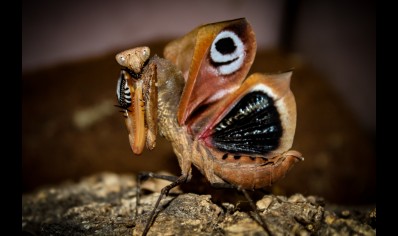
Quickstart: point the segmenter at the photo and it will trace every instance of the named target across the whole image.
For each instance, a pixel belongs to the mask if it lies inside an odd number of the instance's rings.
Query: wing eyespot
[[[222,31],[217,35],[212,44],[210,50],[210,59],[212,63],[218,70],[222,75],[226,75],[231,74],[240,69],[243,63],[245,55],[245,51],[244,44],[237,34],[232,31],[225,30],[227,31]]]

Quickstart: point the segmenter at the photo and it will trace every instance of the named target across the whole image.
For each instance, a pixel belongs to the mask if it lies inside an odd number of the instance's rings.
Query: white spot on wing
[[[219,90],[208,99],[208,102],[212,102],[220,99],[225,96],[225,95],[233,92],[238,89],[239,86],[236,86],[232,87],[228,89],[221,89]]]

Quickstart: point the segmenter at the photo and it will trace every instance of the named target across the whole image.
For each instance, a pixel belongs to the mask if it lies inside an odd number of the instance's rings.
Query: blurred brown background
[[[273,187],[275,193],[290,194],[295,192],[320,195],[333,202],[348,204],[366,204],[375,203],[376,190],[375,113],[375,6],[373,2],[357,1],[254,1],[232,0],[210,1],[162,1],[158,0],[136,1],[23,1],[22,36],[22,86],[22,192],[29,192],[41,186],[60,183],[66,180],[77,180],[83,176],[103,171],[113,171],[123,173],[166,170],[175,174],[179,174],[179,168],[169,144],[163,140],[159,141],[157,148],[139,157],[133,156],[128,143],[127,133],[122,116],[114,106],[116,84],[119,68],[113,56],[121,50],[142,45],[149,45],[153,52],[161,56],[163,46],[169,41],[186,33],[201,24],[242,17],[246,17],[255,29],[259,49],[251,72],[273,72],[294,68],[292,88],[297,100],[298,120],[294,148],[304,153],[305,161],[299,164],[281,181]]]

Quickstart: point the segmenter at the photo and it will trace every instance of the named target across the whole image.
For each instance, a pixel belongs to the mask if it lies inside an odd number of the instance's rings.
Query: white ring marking
[[[222,65],[217,68],[220,73],[224,75],[230,74],[236,71],[240,68],[243,63],[244,57],[245,56],[244,45],[242,41],[234,32],[230,31],[223,31],[217,35],[211,46],[210,51],[210,55],[211,59],[216,63],[225,63],[231,61],[229,64]],[[220,39],[231,38],[236,48],[232,53],[228,54],[223,54],[219,52],[216,48],[216,44]]]

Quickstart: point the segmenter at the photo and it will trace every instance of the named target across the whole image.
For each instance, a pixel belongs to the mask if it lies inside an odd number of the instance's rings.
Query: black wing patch
[[[216,125],[212,135],[211,136],[212,144],[221,151],[236,154],[255,154],[264,155],[278,147],[283,131],[281,124],[280,117],[272,99],[266,93],[259,91],[254,91],[244,96],[220,122]]]

